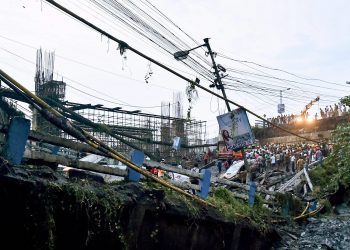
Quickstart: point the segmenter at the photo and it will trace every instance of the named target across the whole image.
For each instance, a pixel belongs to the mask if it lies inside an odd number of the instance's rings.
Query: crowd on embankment
[[[346,106],[340,103],[332,105],[327,105],[324,109],[320,108],[318,113],[317,111],[314,116],[312,116],[307,112],[303,113],[299,115],[292,114],[284,115],[280,115],[276,117],[268,118],[267,120],[275,124],[293,124],[303,119],[305,120],[312,119],[316,120],[325,119],[333,117],[342,116],[346,114],[350,110],[347,110]]]

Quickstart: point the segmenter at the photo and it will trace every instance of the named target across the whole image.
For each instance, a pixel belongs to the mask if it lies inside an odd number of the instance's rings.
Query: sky
[[[299,114],[309,102],[319,96],[321,100],[309,110],[310,115],[319,114],[319,109],[329,105],[333,105],[350,92],[348,70],[350,66],[350,20],[348,16],[350,2],[345,0],[330,1],[318,0],[284,0],[250,0],[246,1],[230,0],[213,1],[205,0],[148,0],[158,11],[145,0],[133,1],[128,0],[118,1],[126,6],[137,6],[155,19],[149,24],[155,28],[137,32],[123,21],[124,16],[120,15],[110,16],[108,12],[102,12],[89,0],[79,0],[75,1],[59,0],[58,2],[134,48],[168,66],[192,80],[199,77],[201,85],[208,87],[211,83],[198,71],[173,58],[172,54],[176,50],[168,43],[173,42],[183,49],[189,49],[201,44],[204,38],[210,38],[211,49],[217,53],[216,62],[224,67],[228,76],[223,78],[228,98],[253,111],[262,116],[272,117],[277,116],[277,105],[280,101],[280,91],[282,91],[282,101],[286,107],[286,114]],[[0,65],[2,69],[33,92],[34,84],[36,49],[41,48],[48,51],[55,51],[55,79],[59,80],[63,79],[67,84],[66,99],[73,102],[103,104],[107,107],[122,106],[126,111],[139,109],[147,113],[161,114],[161,101],[173,103],[173,94],[181,91],[183,98],[183,113],[185,117],[188,104],[186,93],[186,82],[154,64],[129,51],[121,55],[117,44],[41,0],[2,0],[0,12]],[[190,117],[207,122],[208,138],[218,134],[217,116],[226,112],[224,102],[198,88],[198,98],[193,104]],[[210,74],[210,59],[206,56],[204,47],[191,52],[195,61],[201,62]],[[157,30],[164,31],[169,42],[163,44],[156,40],[146,39],[141,33],[151,33]],[[249,115],[250,123],[254,125],[256,117]],[[273,70],[268,68],[281,69],[289,73]],[[151,73],[147,83],[144,78]],[[220,94],[219,90],[211,89]]]

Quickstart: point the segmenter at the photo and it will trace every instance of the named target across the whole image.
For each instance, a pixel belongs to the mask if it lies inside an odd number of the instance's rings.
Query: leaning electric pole
[[[216,77],[214,81],[215,84],[209,86],[212,87],[216,87],[217,89],[221,89],[223,97],[225,98],[225,101],[228,112],[231,112],[231,110],[226,94],[224,87],[224,86],[221,79],[226,76],[224,75],[220,75],[220,70],[226,72],[225,68],[221,67],[219,68],[221,69],[219,70],[214,58],[215,53],[213,52],[212,51],[209,42],[209,38],[205,38],[204,41],[206,46],[208,50],[208,54],[210,55],[212,62],[214,70],[215,77]],[[246,182],[249,183],[251,178],[250,170],[244,149],[242,147],[241,151],[243,156],[244,162],[244,164],[247,170]]]
[[[231,112],[231,110],[228,100],[227,102],[227,98],[225,90],[223,85],[221,79],[223,76],[220,76],[219,70],[214,58],[215,53],[213,52],[212,51],[209,42],[209,38],[205,38],[204,41],[206,46],[208,50],[208,54],[210,55],[212,62],[216,79],[214,80],[215,84],[210,86],[212,87],[216,87],[217,89],[221,89],[223,96],[226,100],[225,99],[226,106],[228,111]],[[223,67],[222,70],[222,71],[226,71]]]

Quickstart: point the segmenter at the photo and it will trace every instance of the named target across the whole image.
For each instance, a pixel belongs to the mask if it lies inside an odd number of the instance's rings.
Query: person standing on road
[[[274,154],[272,154],[270,158],[271,164],[271,168],[274,169],[275,169],[276,165],[276,158]]]
[[[323,159],[323,155],[322,152],[319,147],[316,148],[315,159],[317,161],[321,161]]]
[[[292,172],[295,173],[295,154],[293,153],[290,159],[290,163]]]
[[[193,184],[198,185],[199,183],[199,182],[198,178],[192,177],[190,177],[190,181],[192,185]],[[198,163],[195,163],[192,169],[190,170],[193,172],[199,173],[199,170]],[[192,193],[195,194],[196,194],[196,193],[195,189],[192,189]]]
[[[204,152],[204,158],[203,156],[204,164],[205,165],[207,165],[209,160],[209,153],[208,152]]]
[[[305,162],[303,156],[299,156],[301,157],[297,160],[296,167],[297,172],[301,171],[303,168]]]
[[[219,160],[217,161],[217,165],[219,173],[221,173],[222,169],[222,162],[223,161]]]

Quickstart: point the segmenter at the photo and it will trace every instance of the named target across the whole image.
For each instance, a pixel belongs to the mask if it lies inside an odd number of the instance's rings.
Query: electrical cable
[[[67,86],[79,92],[99,100],[106,101],[106,102],[118,105],[137,108],[142,108],[146,109],[149,108],[149,109],[153,108],[157,108],[162,107],[162,105],[148,106],[140,106],[123,103],[120,103],[109,100],[89,93],[75,87],[71,85],[66,83]],[[83,84],[80,82],[60,74],[56,72],[54,72],[55,74],[69,80],[82,86],[89,89],[107,96],[109,96],[109,95],[92,88],[87,86],[88,85]],[[0,47],[0,49],[1,49],[13,55],[18,57],[27,62],[31,64],[36,64],[34,62],[25,58],[6,49]],[[175,105],[175,103],[173,103],[169,105]],[[122,102],[124,101],[118,100]]]
[[[344,87],[344,85],[338,83],[322,80],[323,79],[313,78],[303,77],[294,73],[289,72],[285,70],[271,67],[262,65],[263,64],[256,63],[251,61],[241,60],[235,59],[227,56],[221,53],[217,53],[217,55],[226,59],[234,61],[241,63],[246,63],[253,64],[257,66],[271,70],[278,71],[288,74],[301,79],[305,80],[314,81],[318,81],[330,84],[338,85]]]
[[[240,71],[244,73],[262,77],[269,78],[282,81],[285,82],[289,82],[298,84],[303,85],[307,85],[309,86],[321,88],[329,90],[339,91],[343,91],[343,89],[338,89],[326,87],[319,85],[309,84],[304,82],[300,82],[292,80],[290,80],[273,76],[268,75],[264,75],[256,74],[250,72]],[[235,72],[235,69],[227,68],[228,71]]]
[[[104,35],[110,39],[118,43],[122,51],[127,49],[142,57],[175,75],[182,79],[203,90],[213,95],[214,95],[227,102],[233,104],[251,114],[273,126],[282,130],[288,133],[296,136],[303,139],[316,142],[316,143],[320,143],[320,142],[297,134],[273,123],[269,121],[257,114],[239,104],[221,96],[214,92],[208,89],[194,81],[191,80],[150,57],[132,47],[125,42],[115,37],[79,16],[64,7],[52,0],[44,0],[47,2],[74,18],[83,23],[92,29]]]

